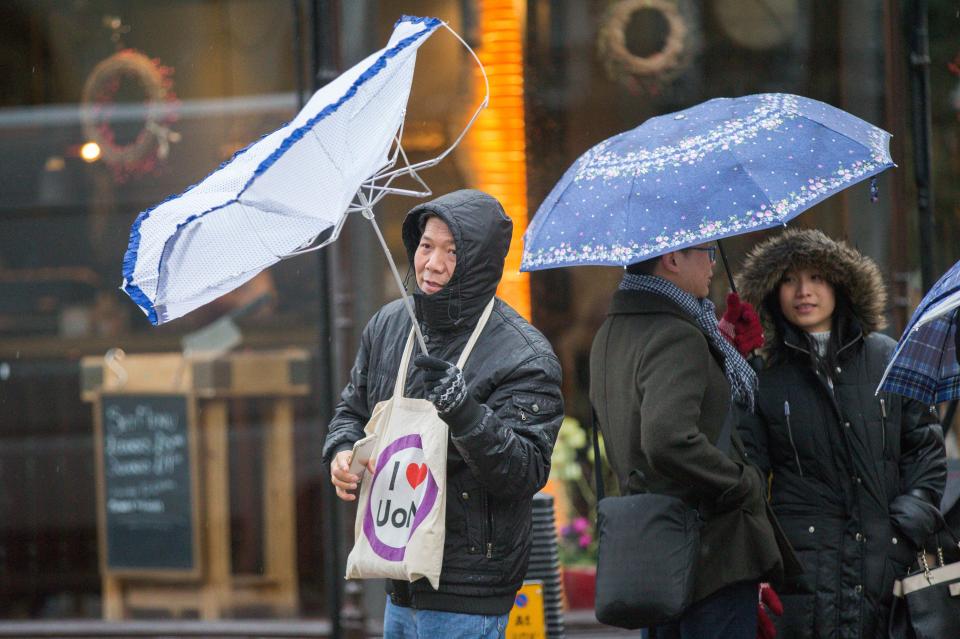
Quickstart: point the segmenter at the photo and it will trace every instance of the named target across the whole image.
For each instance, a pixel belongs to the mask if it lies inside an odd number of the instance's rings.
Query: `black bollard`
[[[561,580],[554,510],[554,500],[552,496],[544,493],[538,493],[533,497],[532,514],[532,547],[530,561],[524,580],[539,580],[543,583],[544,610],[547,634],[550,639],[559,639],[565,637]]]

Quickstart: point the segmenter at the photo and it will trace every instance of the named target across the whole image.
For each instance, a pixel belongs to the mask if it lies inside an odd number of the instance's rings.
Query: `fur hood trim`
[[[833,285],[844,290],[865,335],[886,327],[885,311],[887,300],[887,293],[879,268],[875,262],[844,242],[835,241],[819,230],[803,229],[788,229],[762,242],[749,252],[737,280],[741,297],[755,306],[763,322],[768,348],[778,337],[769,312],[762,306],[763,299],[777,287],[785,272],[792,268],[814,268]]]

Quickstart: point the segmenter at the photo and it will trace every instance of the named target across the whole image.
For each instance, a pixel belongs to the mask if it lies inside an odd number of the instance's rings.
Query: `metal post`
[[[905,81],[907,77],[905,50],[907,46],[902,32],[903,16],[901,9],[901,0],[884,0],[884,86],[888,87],[884,92],[884,128],[893,134],[890,144],[892,156],[902,160],[905,155],[905,141],[907,137],[907,126],[906,115],[908,111]],[[897,332],[902,332],[910,316],[908,293],[908,249],[902,239],[908,236],[908,221],[905,209],[905,185],[902,179],[893,178],[884,181],[884,186],[889,190],[890,214],[889,238],[887,250],[889,257],[889,278],[891,283],[892,317],[891,328]]]
[[[911,109],[914,155],[914,168],[917,196],[921,276],[924,293],[934,284],[933,204],[934,200],[932,184],[932,152],[930,143],[932,132],[930,101],[929,69],[928,4],[926,0],[916,0],[913,4],[912,25],[910,41]]]
[[[316,394],[318,405],[318,421],[323,428],[333,416],[333,399],[336,391],[334,383],[335,372],[332,348],[332,310],[330,302],[333,295],[329,276],[331,257],[330,251],[318,251],[317,256],[318,308],[317,332],[318,336],[317,355]],[[342,516],[342,506],[336,496],[334,487],[326,477],[321,477],[323,500],[326,507],[323,538],[324,580],[327,608],[330,619],[330,639],[341,639],[343,635],[340,614],[342,606],[342,574],[339,548]],[[328,81],[323,76],[328,68],[328,47],[321,40],[325,25],[324,0],[309,0],[308,8],[310,91],[315,92]]]

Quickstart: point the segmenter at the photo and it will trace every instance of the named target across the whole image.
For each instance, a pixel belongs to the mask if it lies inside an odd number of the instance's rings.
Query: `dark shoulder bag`
[[[940,566],[932,567],[928,565],[925,551],[920,551],[918,561],[920,568],[916,573],[908,575],[894,582],[894,597],[888,627],[890,639],[910,638],[923,639],[945,639],[949,637],[960,637],[960,562],[946,564],[938,539],[937,554]],[[960,547],[960,538],[945,522],[941,513],[937,510],[941,525],[956,545]]]
[[[676,497],[648,493],[604,498],[604,491],[596,420],[594,415],[592,422],[594,453],[598,502],[597,515],[598,555],[595,608],[596,618],[602,623],[623,628],[634,629],[662,624],[679,617],[691,603],[697,559],[699,552],[702,521],[697,510]]]

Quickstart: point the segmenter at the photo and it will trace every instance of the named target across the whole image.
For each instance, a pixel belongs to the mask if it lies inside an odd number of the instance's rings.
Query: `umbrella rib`
[[[447,28],[450,32],[468,51],[477,63],[482,74],[485,84],[485,97],[468,122],[451,145],[439,155],[434,158],[416,163],[408,166],[407,170],[415,172],[421,169],[428,168],[435,166],[454,150],[462,140],[482,111],[488,106],[490,97],[489,79],[482,63],[472,48],[444,21],[443,26]],[[387,172],[380,177],[386,177],[392,174]],[[399,169],[395,171],[402,171],[405,169]]]
[[[946,348],[940,347],[939,357],[936,369],[936,376],[937,381],[934,386],[934,399],[936,399],[937,392],[939,391],[939,380],[943,370],[943,362]],[[945,343],[950,334],[949,325],[944,339]],[[944,320],[950,323],[952,323],[952,320]]]
[[[396,148],[399,156],[402,160],[402,167],[395,169],[391,168],[396,165],[396,161],[390,166],[391,170],[387,172],[382,171],[367,179],[361,186],[367,189],[368,193],[367,197],[373,199],[370,206],[375,204],[388,193],[416,197],[427,197],[432,194],[432,190],[422,177],[414,166],[410,164],[408,157],[398,138]],[[416,191],[408,189],[402,189],[389,186],[394,179],[406,175],[421,185],[425,191]],[[382,180],[383,184],[377,184],[377,180]],[[377,196],[373,195],[373,191],[378,191]]]
[[[627,200],[624,209],[624,223],[627,224],[630,220],[630,202],[634,193],[634,186],[636,183],[637,173],[635,170],[631,177],[630,187],[628,191]],[[627,232],[628,237],[633,235],[633,233]]]
[[[735,151],[736,147],[734,146],[727,150],[731,155],[737,159],[737,166],[740,167],[753,183],[757,185],[760,192],[763,197],[768,208],[773,209],[772,202],[769,197],[760,186],[760,184],[756,179],[748,167],[744,165],[740,155]],[[783,218],[786,214],[779,220],[781,224],[786,224]]]

